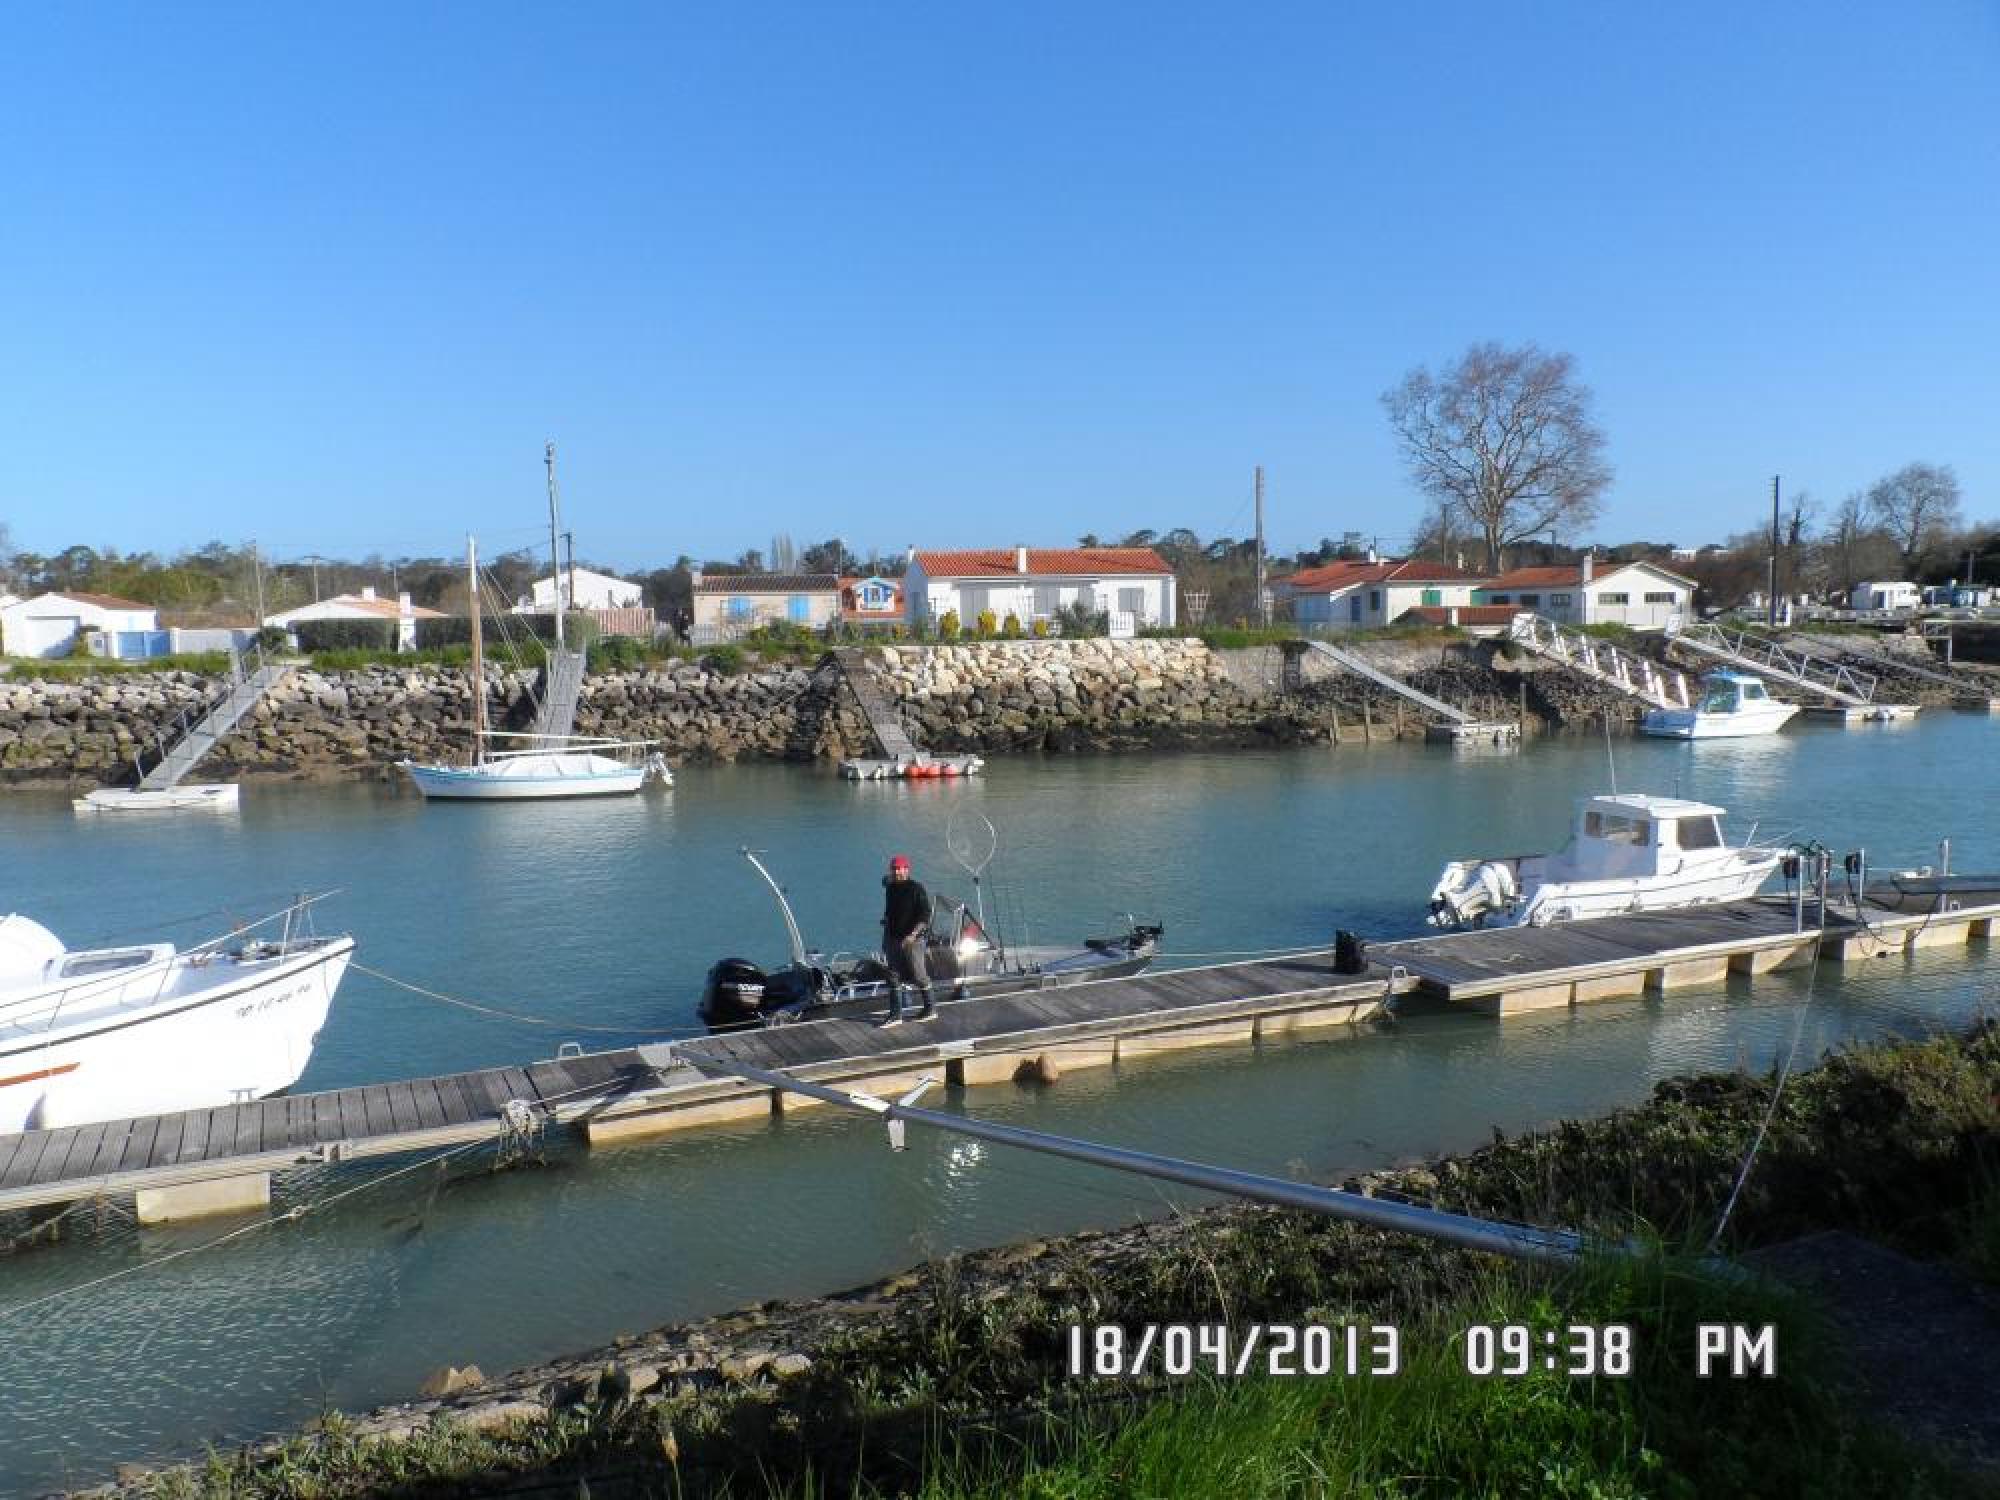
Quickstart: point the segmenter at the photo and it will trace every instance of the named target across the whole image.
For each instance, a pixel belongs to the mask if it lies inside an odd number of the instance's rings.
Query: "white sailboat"
[[[281,923],[272,937],[219,939],[182,952],[170,942],[71,952],[44,926],[18,913],[0,918],[0,1134],[224,1105],[279,1093],[300,1078],[353,952],[353,938],[307,933],[303,902],[255,927]]]
[[[1429,923],[1441,927],[1530,926],[1743,899],[1753,895],[1783,861],[1783,849],[1727,845],[1721,827],[1722,807],[1675,798],[1616,793],[1585,798],[1577,805],[1571,842],[1554,854],[1459,860],[1447,864],[1431,894]]]
[[[652,777],[671,787],[672,774],[652,742],[559,734],[525,734],[488,730],[486,717],[481,598],[477,569],[476,542],[469,537],[467,562],[470,605],[473,739],[471,760],[465,765],[398,763],[426,799],[469,800],[521,800],[633,794]],[[559,528],[554,473],[554,446],[548,445],[551,551],[557,577],[552,664],[562,660],[565,650],[560,561],[554,551]],[[520,748],[495,748],[491,741],[528,741]]]

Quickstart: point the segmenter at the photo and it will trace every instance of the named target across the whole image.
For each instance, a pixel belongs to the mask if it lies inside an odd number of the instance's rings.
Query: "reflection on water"
[[[1611,785],[1605,746],[1584,741],[1474,759],[1410,747],[1002,762],[972,783],[849,783],[800,767],[683,768],[675,791],[576,804],[428,806],[390,786],[251,786],[236,818],[77,821],[61,797],[14,793],[0,803],[1,909],[25,909],[70,941],[205,934],[304,889],[339,888],[320,920],[356,933],[362,962],[425,988],[536,1019],[505,1020],[415,996],[357,971],[341,990],[304,1088],[545,1057],[564,1039],[607,1046],[688,1029],[705,967],[726,952],[772,961],[785,949],[774,903],[734,851],[767,849],[811,940],[831,950],[872,944],[887,856],[907,851],[935,891],[970,893],[944,848],[951,810],[976,807],[1000,830],[984,893],[1015,941],[1064,941],[1138,912],[1165,920],[1169,953],[1186,956],[1326,942],[1336,924],[1387,937],[1415,931],[1435,872],[1448,856],[1543,849],[1562,839],[1572,798]],[[907,1155],[891,1155],[878,1125],[817,1110],[590,1153],[558,1144],[541,1161],[495,1176],[476,1157],[410,1171],[317,1213],[171,1260],[222,1229],[140,1230],[86,1210],[76,1241],[0,1260],[0,1309],[136,1267],[141,1270],[0,1321],[0,1491],[41,1489],[113,1461],[295,1426],[328,1402],[357,1406],[407,1395],[437,1365],[474,1362],[491,1371],[746,1300],[847,1286],[948,1249],[1131,1219],[1200,1196],[1069,1164],[913,1131]],[[1992,968],[1945,951],[1496,1022],[1427,1012],[1302,1043],[1166,1055],[1114,1070],[1074,1072],[1050,1090],[981,1089],[943,1102],[991,1118],[1256,1169],[1326,1176],[1476,1144],[1488,1135],[1637,1100],[1657,1078],[1697,1068],[1770,1065],[1799,1027],[1808,1048],[1962,1022],[1993,1000]],[[1939,714],[1906,726],[1802,728],[1768,740],[1619,743],[1616,784],[1723,803],[1733,826],[1869,846],[1876,867],[1924,859],[1950,833],[1958,868],[2000,868],[2000,765],[1992,720]],[[320,1202],[406,1165],[374,1163],[302,1174],[281,1186],[281,1205]]]

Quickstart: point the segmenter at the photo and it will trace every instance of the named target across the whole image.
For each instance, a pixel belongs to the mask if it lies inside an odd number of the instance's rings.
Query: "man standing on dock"
[[[906,855],[893,856],[885,883],[883,933],[885,958],[895,978],[892,990],[891,1012],[884,1027],[903,1023],[905,986],[920,990],[923,1002],[915,1020],[932,1020],[935,1015],[924,945],[933,908],[925,886],[911,878],[911,863]]]

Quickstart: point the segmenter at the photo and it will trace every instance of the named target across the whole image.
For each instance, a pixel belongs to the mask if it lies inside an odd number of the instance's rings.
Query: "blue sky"
[[[256,537],[271,555],[420,555],[531,543],[542,511],[541,443],[554,438],[579,554],[625,567],[837,534],[853,546],[1054,544],[1146,526],[1246,535],[1252,466],[1266,466],[1274,549],[1353,529],[1400,539],[1419,513],[1377,399],[1404,371],[1489,337],[1571,351],[1595,393],[1617,475],[1598,537],[1709,541],[1755,520],[1774,471],[1828,503],[1913,459],[1955,465],[1975,516],[2000,516],[2000,12],[1990,4],[1691,6],[879,4],[12,7],[0,104],[0,514],[18,547],[158,549]]]

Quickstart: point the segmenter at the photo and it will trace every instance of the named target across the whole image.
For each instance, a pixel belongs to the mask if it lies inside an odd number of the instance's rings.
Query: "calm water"
[[[1575,796],[1607,787],[1606,750],[1587,741],[1480,759],[1409,747],[1002,762],[971,784],[857,785],[797,767],[686,768],[672,793],[573,806],[429,807],[394,788],[251,786],[236,817],[78,821],[60,796],[0,797],[0,910],[27,910],[70,942],[206,934],[303,890],[338,888],[320,923],[357,934],[360,962],[424,987],[551,1022],[500,1020],[350,973],[302,1088],[547,1057],[562,1040],[609,1046],[686,1031],[707,963],[728,951],[774,961],[784,950],[774,905],[735,850],[769,850],[812,941],[831,949],[871,940],[887,855],[907,851],[935,891],[965,887],[947,852],[950,813],[977,809],[1000,830],[985,889],[1016,939],[1063,941],[1140,912],[1165,920],[1169,952],[1185,956],[1326,942],[1336,924],[1387,937],[1415,931],[1435,871],[1447,856],[1552,848]],[[922,1135],[893,1157],[872,1124],[819,1111],[598,1152],[553,1150],[545,1167],[493,1177],[462,1157],[456,1181],[379,1162],[290,1179],[281,1206],[371,1186],[308,1218],[214,1245],[217,1225],[140,1232],[112,1217],[65,1245],[0,1259],[0,1492],[30,1492],[137,1458],[293,1427],[328,1403],[355,1407],[408,1396],[434,1367],[472,1362],[494,1371],[752,1299],[836,1290],[946,1250],[1158,1214],[1192,1197],[1098,1171]],[[1227,1050],[1073,1075],[1045,1093],[979,1089],[962,1102],[978,1114],[1257,1169],[1326,1175],[1468,1146],[1489,1134],[1640,1099],[1654,1079],[1685,1069],[1766,1063],[1787,1045],[1808,987],[1802,975],[1506,1022],[1432,1015],[1263,1052]],[[1839,850],[1866,842],[1876,865],[1927,861],[1946,832],[1959,868],[2000,868],[2000,720],[1939,713],[1905,726],[1800,729],[1765,742],[1618,745],[1619,786],[1712,799],[1732,809],[1732,830],[1817,836]],[[1816,975],[1804,1029],[1810,1047],[1963,1021],[1994,998],[1993,970],[1943,953]]]

